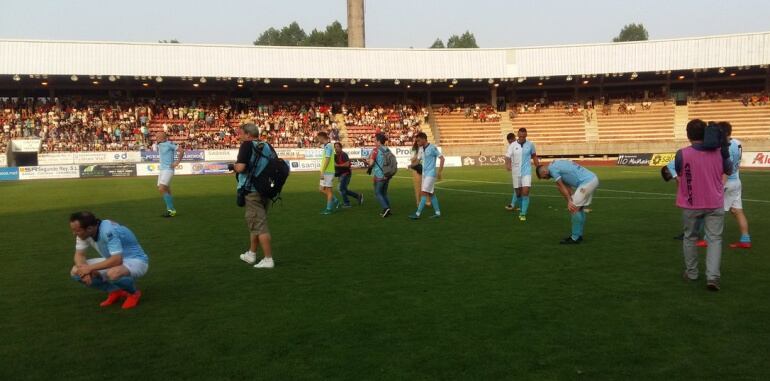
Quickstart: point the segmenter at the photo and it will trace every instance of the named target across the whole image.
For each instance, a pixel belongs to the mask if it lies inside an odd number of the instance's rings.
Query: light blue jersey
[[[532,176],[531,157],[536,154],[535,145],[530,141],[525,141],[523,145],[518,143],[518,141],[513,142],[521,147],[521,163],[520,176]]]
[[[556,160],[547,166],[551,177],[556,181],[561,180],[564,184],[574,188],[576,188],[596,178],[596,175],[592,172],[577,164],[569,160]]]
[[[675,160],[671,160],[666,166],[668,168],[670,175],[671,173],[672,178],[676,178],[678,177],[675,166]]]
[[[76,236],[76,251],[85,251],[89,246],[94,247],[103,258],[107,259],[116,254],[121,254],[123,259],[133,259],[148,263],[148,257],[140,245],[136,237],[131,230],[115,222],[108,220],[104,220],[100,222],[96,239],[90,238],[83,240]]]
[[[172,166],[176,159],[178,146],[174,143],[170,141],[165,141],[157,145],[159,154],[160,168],[162,170],[166,170],[175,169]]]
[[[435,145],[427,144],[423,149],[422,159],[423,161],[423,176],[428,177],[437,177],[436,168],[436,164],[437,158],[441,156],[441,154]]]
[[[729,153],[731,162],[733,166],[732,174],[728,176],[728,180],[739,180],[739,170],[740,164],[742,157],[742,145],[740,141],[736,139],[731,139],[729,149]]]
[[[390,151],[387,146],[381,146],[376,150],[377,154],[374,160],[376,164],[373,166],[372,173],[375,179],[381,179],[385,178],[382,168],[384,164],[384,159],[385,153]]]

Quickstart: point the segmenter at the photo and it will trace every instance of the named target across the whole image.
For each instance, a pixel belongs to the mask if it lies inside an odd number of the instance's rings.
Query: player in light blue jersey
[[[140,245],[135,235],[127,228],[113,221],[97,219],[91,212],[74,212],[70,217],[70,227],[72,232],[76,237],[74,264],[70,274],[73,279],[84,284],[89,287],[108,292],[108,298],[99,305],[105,307],[113,304],[122,298],[126,298],[122,306],[123,310],[137,306],[142,293],[136,288],[134,283],[136,279],[143,276],[148,271],[148,257]],[[92,247],[100,254],[101,258],[87,259],[86,254],[88,247]]]
[[[520,212],[519,217],[520,221],[525,221],[530,203],[529,192],[530,194],[532,172],[531,161],[533,161],[535,166],[539,166],[539,161],[534,143],[527,140],[527,131],[525,127],[518,130],[518,138],[510,144],[506,156],[506,165],[508,170],[512,172],[512,176],[514,191],[513,198],[509,210],[513,210],[518,202],[520,205]]]
[[[739,169],[742,156],[742,145],[740,141],[731,137],[732,131],[732,127],[730,123],[720,121],[719,125],[730,140],[729,152],[730,160],[733,165],[733,169],[732,174],[728,176],[725,183],[724,202],[724,208],[725,212],[730,211],[735,217],[738,224],[741,235],[739,241],[730,244],[729,248],[750,249],[752,246],[748,222],[742,207],[742,183],[739,174]]]
[[[170,185],[174,174],[174,169],[178,166],[182,159],[184,151],[178,148],[178,145],[168,140],[167,134],[161,131],[156,135],[157,147],[160,165],[157,186],[166,206],[166,212],[161,216],[166,217],[173,217],[177,214],[173,202]]]
[[[567,207],[572,216],[572,228],[571,235],[560,242],[562,244],[577,244],[583,242],[583,236],[586,219],[585,207],[590,205],[594,191],[598,188],[599,182],[598,178],[594,173],[579,165],[569,160],[556,160],[547,165],[541,165],[537,167],[537,176],[541,179],[547,179],[551,178],[555,181],[560,192],[567,201]]]
[[[408,217],[414,220],[421,218],[420,217],[429,197],[435,214],[430,218],[439,218],[441,214],[438,198],[435,194],[435,184],[437,180],[441,180],[445,159],[436,146],[428,143],[427,136],[423,131],[416,135],[415,141],[419,147],[418,158],[421,158],[423,163],[422,170],[421,198],[416,212]],[[436,165],[439,160],[439,165],[438,170]]]

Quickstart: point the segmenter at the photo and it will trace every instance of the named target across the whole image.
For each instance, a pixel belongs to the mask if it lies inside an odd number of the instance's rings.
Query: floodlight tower
[[[348,21],[347,25],[348,29],[348,47],[365,48],[365,0],[347,0],[347,11]]]

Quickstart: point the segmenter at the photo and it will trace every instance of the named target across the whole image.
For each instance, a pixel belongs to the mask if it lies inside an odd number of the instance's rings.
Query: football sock
[[[572,232],[571,239],[576,240],[583,235],[583,228],[585,221],[585,213],[581,210],[572,214],[571,218],[572,224]]]
[[[126,277],[122,277],[117,280],[112,282],[112,284],[127,292],[131,294],[135,294],[136,290],[134,286],[134,280],[132,277],[124,276]]]
[[[740,242],[743,243],[750,243],[751,241],[750,235],[748,234],[742,234],[740,238]]]
[[[420,216],[425,206],[427,201],[427,197],[424,195],[422,195],[416,213],[417,216]]]
[[[517,202],[517,197],[515,191],[512,196],[511,202],[510,205],[514,208]]]
[[[441,214],[440,209],[439,202],[437,197],[434,193],[431,197],[432,206],[434,210],[436,215],[440,215]]]
[[[520,215],[525,216],[527,215],[527,213],[529,205],[529,196],[523,196],[521,199],[521,210]]]
[[[514,204],[514,207],[517,207],[521,208],[522,200],[522,198],[521,197],[517,197],[517,198]]]
[[[166,205],[167,210],[171,210],[171,211],[175,210],[173,202],[173,198],[171,194],[167,193],[164,193],[163,195],[163,199]]]
[[[328,210],[332,210],[334,207],[335,202],[333,198],[332,200],[328,201],[327,202],[326,209]]]

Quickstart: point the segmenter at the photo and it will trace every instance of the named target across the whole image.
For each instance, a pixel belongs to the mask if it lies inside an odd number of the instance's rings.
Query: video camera
[[[729,158],[729,147],[730,143],[729,139],[731,126],[726,122],[708,122],[704,134],[703,147],[712,150],[720,149],[723,158]]]

